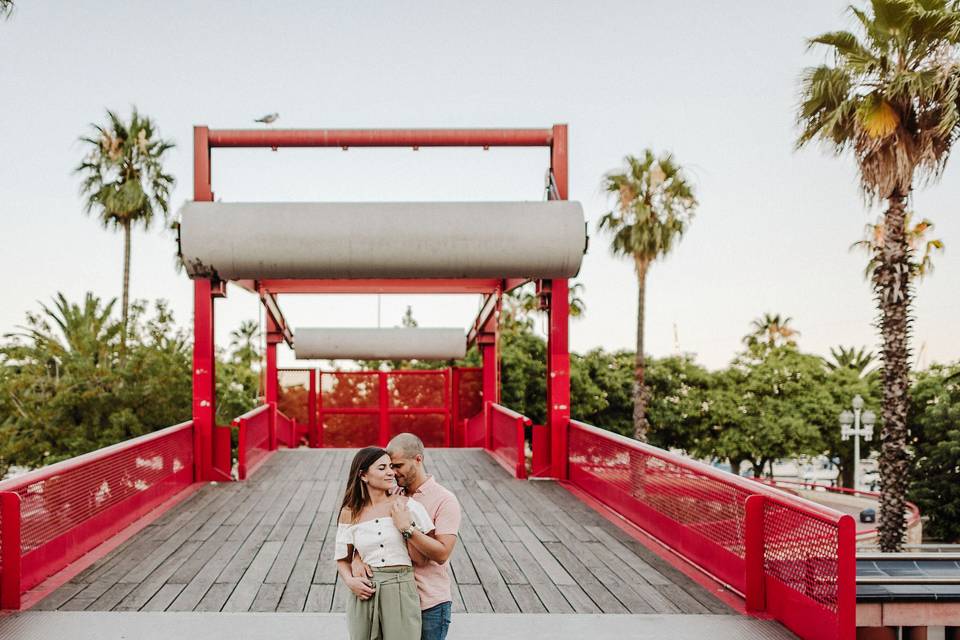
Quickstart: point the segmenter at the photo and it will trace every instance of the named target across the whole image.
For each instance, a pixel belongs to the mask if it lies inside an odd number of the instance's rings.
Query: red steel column
[[[319,441],[317,405],[317,371],[311,368],[309,371],[308,396],[308,443],[310,448],[316,448],[320,446]]]
[[[213,286],[210,279],[194,279],[194,343],[193,366],[193,402],[195,481],[212,479],[213,447],[212,443],[215,423],[215,366]],[[209,132],[207,127],[194,127],[194,201],[212,201],[210,162]]]
[[[745,603],[747,611],[756,612],[761,612],[766,610],[764,567],[765,558],[764,547],[764,497],[760,495],[751,495],[747,497],[745,508],[745,522],[744,526],[745,548],[744,558],[745,562]]]
[[[568,283],[567,279],[553,279],[550,284],[548,344],[548,372],[547,424],[551,434],[551,458],[554,477],[564,480],[568,478],[568,434],[570,415],[570,363],[568,337],[569,325],[569,304]],[[551,152],[551,167],[559,200],[566,200],[568,196],[567,125],[554,125]]]
[[[838,543],[838,620],[839,628],[837,636],[841,640],[854,640],[856,636],[856,524],[852,516],[843,515],[839,521]]]
[[[0,520],[2,524],[0,531],[0,558],[2,558],[2,575],[0,575],[0,608],[10,610],[21,609],[21,498],[16,492],[1,492],[0,497]]]
[[[215,420],[215,357],[214,334],[214,303],[211,280],[199,278],[194,280],[194,340],[193,363],[193,404],[195,480],[203,481],[212,479],[212,443]]]
[[[482,360],[482,398],[484,402],[500,403],[499,354],[499,338],[498,333],[493,334],[481,334],[478,339]]]

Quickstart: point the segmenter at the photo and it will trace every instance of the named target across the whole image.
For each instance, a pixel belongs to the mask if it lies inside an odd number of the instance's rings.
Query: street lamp
[[[854,411],[846,410],[842,411],[839,416],[842,440],[846,442],[852,435],[854,439],[854,489],[860,489],[860,476],[859,472],[860,458],[860,446],[859,437],[862,435],[866,441],[872,440],[876,416],[872,411],[863,411],[864,401],[860,395],[856,395],[853,399],[851,405]]]

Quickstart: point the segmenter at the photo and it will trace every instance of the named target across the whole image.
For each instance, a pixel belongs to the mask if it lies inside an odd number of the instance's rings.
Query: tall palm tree
[[[652,263],[670,252],[688,228],[698,204],[692,186],[681,167],[668,152],[656,157],[652,150],[646,148],[640,157],[629,155],[624,158],[625,166],[604,176],[602,185],[605,191],[615,198],[615,206],[600,219],[598,227],[612,236],[611,248],[614,255],[627,257],[633,260],[638,282],[638,307],[635,372],[633,396],[634,437],[641,441],[646,440],[648,425],[646,413],[648,394],[644,381],[645,360],[644,353],[645,286],[647,274]]]
[[[932,257],[935,252],[943,252],[944,244],[941,239],[928,238],[928,232],[934,228],[934,224],[928,219],[923,219],[914,224],[912,220],[912,212],[907,212],[904,216],[904,233],[909,250],[911,275],[921,280],[933,271]],[[864,272],[865,277],[870,278],[879,264],[887,234],[885,222],[882,217],[876,224],[866,224],[864,238],[852,244],[850,249],[862,249],[868,253],[869,260]],[[917,252],[922,248],[922,253]]]
[[[13,11],[14,7],[14,0],[0,0],[0,19],[5,19],[9,18]]]
[[[801,82],[801,102],[796,119],[801,130],[797,143],[799,148],[817,139],[838,155],[851,150],[858,164],[860,186],[868,203],[884,202],[886,206],[882,221],[884,237],[871,275],[880,318],[883,394],[882,420],[880,546],[885,552],[901,549],[905,528],[903,516],[908,485],[907,418],[909,403],[909,337],[913,271],[906,226],[907,205],[915,184],[928,182],[941,176],[955,138],[960,134],[960,57],[960,14],[957,0],[872,0],[866,8],[850,7],[858,32],[840,31],[825,33],[810,40],[810,45],[826,47],[831,56],[829,63],[806,69]]]
[[[122,121],[115,112],[107,110],[108,123],[104,126],[92,124],[93,134],[79,138],[89,151],[75,171],[82,176],[81,193],[85,198],[84,210],[88,214],[95,213],[105,228],[120,228],[124,235],[123,279],[122,294],[122,345],[125,341],[129,309],[129,283],[132,227],[139,224],[148,229],[156,213],[168,218],[170,192],[175,182],[173,176],[164,172],[162,164],[164,154],[174,147],[174,143],[160,138],[151,119],[140,115],[134,107],[129,122]]]
[[[796,346],[796,337],[801,333],[791,327],[792,317],[783,317],[779,314],[764,313],[763,317],[753,320],[751,326],[751,332],[743,338],[743,342],[749,347],[760,345],[771,347],[780,346]]]

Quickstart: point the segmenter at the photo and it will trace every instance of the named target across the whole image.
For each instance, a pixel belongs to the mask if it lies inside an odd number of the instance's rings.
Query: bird
[[[266,124],[271,124],[276,121],[279,117],[279,113],[271,113],[253,121],[256,122]]]

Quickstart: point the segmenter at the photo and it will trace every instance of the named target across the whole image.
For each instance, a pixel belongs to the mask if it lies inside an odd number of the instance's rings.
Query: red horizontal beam
[[[373,407],[331,407],[324,405],[320,410],[321,414],[362,415],[377,415],[381,413],[381,409],[379,406]],[[430,414],[447,415],[450,411],[444,407],[386,407],[386,413],[392,415],[400,414],[420,415]]]
[[[267,279],[259,281],[261,291],[279,294],[309,294],[332,293],[349,294],[398,293],[456,294],[490,293],[497,290],[501,283],[500,279]]]
[[[256,130],[208,130],[209,147],[348,147],[491,147],[496,146],[519,147],[550,147],[553,139],[552,129],[307,129],[303,130],[283,129],[260,129]]]

